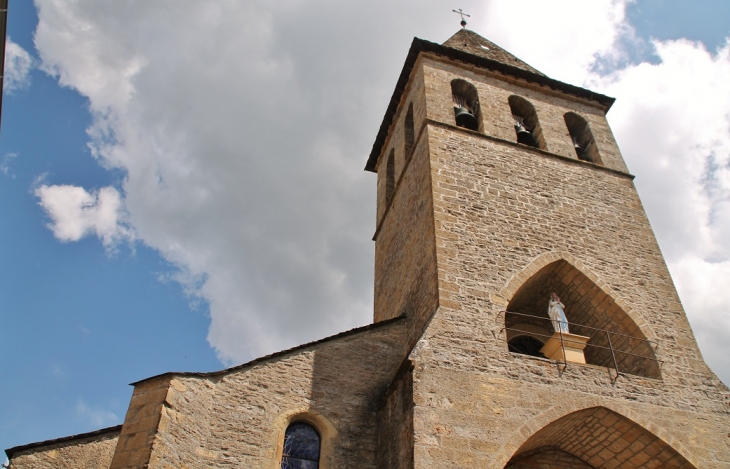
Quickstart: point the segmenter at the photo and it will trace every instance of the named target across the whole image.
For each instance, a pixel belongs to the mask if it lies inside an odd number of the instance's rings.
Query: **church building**
[[[364,169],[376,174],[374,323],[217,372],[166,373],[137,382],[122,426],[6,449],[12,469],[121,468],[354,469],[701,468],[730,469],[730,391],[705,364],[629,172],[605,117],[615,99],[552,79],[476,33],[463,28],[442,45],[414,38]]]

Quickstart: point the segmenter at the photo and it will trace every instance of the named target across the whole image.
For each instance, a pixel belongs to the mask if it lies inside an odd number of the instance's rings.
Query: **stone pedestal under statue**
[[[590,338],[586,336],[575,335],[577,334],[555,332],[553,336],[547,341],[540,351],[545,356],[550,359],[575,363],[586,364],[584,350]],[[562,345],[561,342],[561,334],[562,336]],[[563,353],[564,349],[565,355]]]

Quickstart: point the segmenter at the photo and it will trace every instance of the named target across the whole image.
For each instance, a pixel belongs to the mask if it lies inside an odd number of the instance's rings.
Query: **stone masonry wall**
[[[395,159],[395,180],[397,184],[404,172],[413,155],[413,151],[408,155],[406,151],[406,128],[405,120],[409,105],[413,103],[414,136],[416,144],[424,128],[426,113],[425,91],[423,85],[422,68],[416,67],[412,73],[411,80],[403,95],[398,111],[394,117],[389,134],[384,144],[376,169],[378,175],[376,192],[377,199],[376,222],[376,230],[380,227],[387,209],[385,198],[386,177],[385,176],[387,156],[393,151]]]
[[[439,286],[439,308],[411,357],[414,362],[414,423],[416,468],[503,467],[530,435],[561,416],[587,407],[602,406],[628,417],[661,438],[696,467],[730,467],[730,419],[728,390],[705,365],[633,184],[600,109],[547,92],[503,82],[474,70],[425,60],[424,76],[428,107],[428,136]],[[546,264],[539,259],[565,260],[580,270],[616,301],[646,337],[658,342],[657,358],[663,362],[660,380],[624,375],[615,380],[604,367],[571,365],[565,370],[546,360],[509,353],[498,313],[504,309],[519,286]],[[480,93],[486,135],[454,127],[449,81],[460,76],[473,81]],[[547,153],[514,143],[514,132],[505,98],[516,92],[535,104],[548,148]],[[588,118],[606,168],[576,160],[561,116],[570,109]]]
[[[526,456],[534,455],[547,448],[554,448],[571,454],[591,467],[642,467],[646,468],[659,467],[666,469],[693,468],[692,464],[660,438],[631,420],[603,407],[591,407],[571,414],[551,423],[533,435],[521,445],[517,456],[513,457],[511,462],[521,460]]]
[[[593,469],[592,467],[578,459],[563,451],[552,449],[548,449],[520,460],[506,467],[509,469]]]
[[[171,379],[160,423],[160,435],[155,442],[150,459],[150,468],[224,468],[279,469],[284,433],[289,423],[299,420],[307,421],[316,427],[322,436],[321,469],[351,468],[376,469],[377,406],[395,375],[405,355],[403,344],[405,320],[394,320],[359,332],[349,333],[229,371],[201,376],[177,376]]]
[[[153,444],[156,438],[164,401],[167,395],[170,384],[170,379],[162,377],[148,380],[135,386],[125,418],[110,467],[112,469],[140,469],[148,467]]]
[[[563,117],[566,112],[575,112],[587,120],[604,166],[622,172],[628,171],[601,107],[531,84],[469,66],[458,67],[444,62],[436,57],[430,56],[424,59],[427,112],[426,119],[455,125],[450,86],[452,80],[458,78],[466,79],[476,87],[479,95],[483,133],[510,142],[516,142],[514,123],[508,101],[510,95],[518,95],[528,100],[535,108],[547,147],[548,152],[576,160],[577,156]]]
[[[704,363],[630,179],[580,163],[569,163],[505,143],[472,137],[434,125],[429,131],[437,196],[435,200],[439,270],[440,303],[456,310],[467,307],[480,323],[473,333],[496,333],[502,328],[495,316],[510,300],[499,296],[512,277],[544,253],[564,253],[580,261],[586,271],[595,274],[603,288],[616,294],[645,336],[659,342],[657,356],[662,362],[663,385],[708,385],[708,393],[717,381]],[[494,344],[494,353],[507,351],[502,340]]]
[[[108,469],[113,456],[119,435],[119,430],[87,438],[75,439],[68,441],[31,448],[15,453],[10,461],[12,469]]]
[[[212,399],[214,395],[215,379],[189,379],[174,377],[170,381],[164,403],[162,407],[156,443],[151,455],[149,467],[170,467],[179,468],[208,467],[208,458],[210,454],[206,449],[211,427],[207,422],[212,404]]]
[[[374,300],[375,322],[404,315],[412,323],[404,340],[410,347],[414,344],[423,328],[437,307],[436,269],[432,204],[430,194],[428,155],[427,145],[423,138],[416,143],[413,157],[397,187],[393,200],[376,235]]]
[[[413,154],[396,174],[397,183],[391,204],[384,209],[376,231],[374,305],[374,318],[376,322],[404,315],[409,320],[408,333],[404,339],[408,348],[412,348],[437,306],[436,272],[433,215],[430,182],[430,166],[428,156],[428,145],[423,118],[425,111],[420,106],[418,96],[424,89],[414,84],[411,88],[411,97],[402,99],[401,111],[410,102],[414,102],[415,142]],[[402,139],[402,123],[405,112],[398,112],[393,135],[386,143],[383,155],[388,155],[392,146],[400,148]],[[382,157],[378,167],[378,186],[382,186],[384,177]],[[419,79],[420,73],[414,72],[415,80]],[[385,200],[379,196],[379,206]]]
[[[413,469],[413,378],[412,374],[413,368],[411,362],[406,362],[388,390],[378,409],[378,469]]]

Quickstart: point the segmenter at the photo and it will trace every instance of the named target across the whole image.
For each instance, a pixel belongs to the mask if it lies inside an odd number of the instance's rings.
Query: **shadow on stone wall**
[[[593,407],[569,414],[551,423],[535,433],[523,443],[504,469],[519,469],[536,467],[553,468],[571,467],[576,468],[591,467],[596,468],[617,467],[614,463],[619,462],[619,467],[646,467],[647,462],[651,462],[651,467],[659,467],[667,469],[694,469],[693,465],[669,445],[651,432],[629,419],[604,407]],[[566,453],[574,458],[570,465],[564,465]],[[539,461],[544,465],[536,466]]]

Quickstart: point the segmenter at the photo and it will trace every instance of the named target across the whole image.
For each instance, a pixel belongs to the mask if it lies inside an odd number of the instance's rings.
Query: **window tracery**
[[[282,456],[281,469],[318,469],[319,467],[321,440],[319,433],[313,426],[305,422],[295,422],[289,425],[285,433],[283,447]]]

